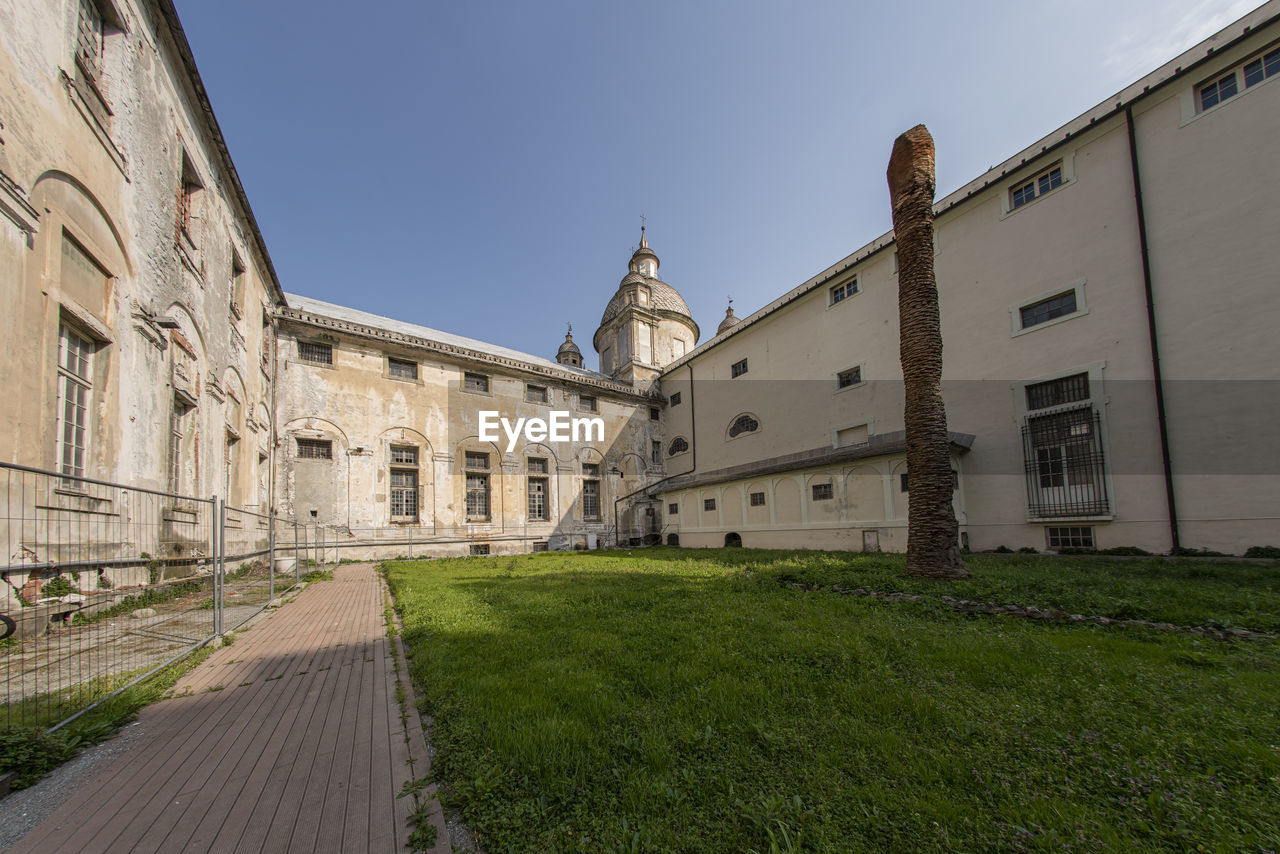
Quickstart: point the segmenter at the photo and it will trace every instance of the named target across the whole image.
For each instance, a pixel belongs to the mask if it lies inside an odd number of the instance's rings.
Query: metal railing
[[[3,708],[0,729],[23,727],[57,729],[102,702],[242,624],[300,581],[307,547],[306,530],[293,521],[226,506],[220,498],[201,498],[0,463],[0,579],[0,670],[3,674]]]

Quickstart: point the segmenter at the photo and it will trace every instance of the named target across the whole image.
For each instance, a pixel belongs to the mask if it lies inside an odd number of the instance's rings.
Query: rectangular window
[[[1025,329],[1077,311],[1076,293],[1074,289],[1027,306],[1020,308],[1021,326]]]
[[[301,459],[322,459],[329,460],[333,459],[332,450],[332,441],[326,440],[296,438],[297,457]]]
[[[731,365],[731,378],[736,378],[748,372],[748,362],[745,358],[737,362],[736,362]]]
[[[102,16],[94,0],[79,0],[79,5],[76,36],[76,59],[86,74],[95,80],[101,73],[104,28]]]
[[[235,318],[240,318],[242,314],[242,308],[244,304],[246,272],[244,264],[239,255],[233,248],[231,252],[232,258],[230,288],[230,309]]]
[[[1011,190],[1011,207],[1016,208],[1025,204],[1038,196],[1043,195],[1060,186],[1063,182],[1062,164],[1058,163],[1052,167],[1031,180],[1019,185]]]
[[[716,499],[712,498],[707,498],[709,499],[704,499],[704,511],[716,511]]]
[[[548,388],[544,386],[526,384],[525,391],[525,401],[533,403],[546,404],[548,401]]]
[[[471,544],[469,552],[471,556],[486,556],[490,555],[490,544]]]
[[[846,282],[835,286],[830,289],[830,304],[834,305],[852,296],[858,292],[858,281],[856,278]]]
[[[81,477],[85,475],[89,404],[92,387],[91,367],[94,347],[91,341],[62,323],[59,333],[57,404],[58,469],[63,474]],[[64,484],[72,488],[78,488],[71,484]]]
[[[815,501],[829,500],[833,498],[833,484],[829,483],[816,483],[812,485],[812,499]]]
[[[531,457],[527,461],[528,472],[531,474],[548,474],[548,462],[547,458]]]
[[[579,396],[579,407],[584,410],[594,412],[598,411],[597,399],[592,396]]]
[[[838,388],[846,388],[857,384],[861,382],[861,371],[860,366],[841,371],[837,375],[837,382]]]
[[[391,484],[391,516],[394,521],[418,520],[418,470],[412,469],[392,468],[390,472]]]
[[[532,552],[536,553],[541,552],[547,552],[549,548],[549,544],[548,541],[535,541],[532,545]]]
[[[1080,373],[1057,379],[1033,384],[1026,386],[1025,391],[1028,410],[1038,410],[1088,400],[1090,396],[1089,378],[1087,373]]]
[[[487,375],[469,372],[465,372],[463,386],[464,390],[472,392],[488,393],[490,389],[490,381]]]
[[[1245,64],[1244,69],[1244,78],[1246,88],[1254,85],[1267,78],[1280,74],[1280,46],[1268,53]]]
[[[668,514],[673,516],[678,515],[679,510],[678,503],[668,503]]]
[[[1237,79],[1235,70],[1223,76],[1200,86],[1199,94],[1200,110],[1206,110],[1236,95],[1238,91]]]
[[[600,521],[600,483],[596,480],[584,480],[582,490],[582,504],[584,521]]]
[[[764,492],[753,492],[749,494],[749,500],[750,506],[766,506],[766,497]]]
[[[418,449],[413,446],[392,446],[391,451],[391,463],[394,465],[411,465],[416,466],[418,462]]]
[[[584,477],[590,477],[594,478],[599,476],[599,464],[591,463],[584,463],[582,467]]]
[[[402,360],[388,357],[388,373],[390,377],[399,379],[414,380],[418,380],[418,364],[412,361]]]
[[[660,441],[654,440],[651,443],[651,463],[656,466],[661,465],[662,461],[662,445]]]
[[[1088,526],[1069,526],[1065,527],[1046,527],[1047,546],[1052,549],[1067,548],[1077,548],[1090,549],[1094,548],[1093,528]]]
[[[224,458],[225,470],[224,496],[229,506],[240,506],[239,485],[239,438],[227,431],[225,438],[225,454]]]
[[[649,417],[651,421],[660,421],[660,410],[656,407],[649,407]]]
[[[1100,418],[1091,405],[1086,405],[1027,417],[1023,429],[1024,454],[1030,515],[1036,518],[1103,514],[1108,512],[1109,504],[1106,491],[1104,457],[1100,431]]]
[[[681,401],[681,392],[675,392],[670,395],[669,401],[669,405],[673,407],[680,405]]]
[[[316,364],[327,365],[333,365],[332,345],[298,340],[298,356],[300,361]]]
[[[466,477],[466,513],[468,520],[488,520],[490,504],[489,499],[489,476],[485,474],[473,474],[469,473]]]
[[[530,520],[537,520],[544,521],[548,519],[547,506],[547,478],[531,477],[528,481],[528,516]]]
[[[465,468],[470,469],[489,470],[489,454],[480,452],[465,452]]]

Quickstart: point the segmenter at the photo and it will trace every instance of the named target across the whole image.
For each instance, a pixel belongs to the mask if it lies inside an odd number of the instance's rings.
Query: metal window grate
[[[669,515],[678,515],[679,510],[678,503],[668,503],[668,511]]]
[[[582,503],[584,520],[593,521],[598,521],[600,517],[600,481],[588,480],[583,482]]]
[[[468,518],[479,519],[487,519],[489,515],[489,475],[477,474],[468,474],[466,480],[466,511]]]
[[[1038,410],[1088,400],[1090,396],[1089,378],[1086,372],[1044,382],[1028,385],[1025,390],[1028,410]]]
[[[704,499],[704,511],[712,511],[716,510],[716,499],[712,498],[707,498],[709,499]]]
[[[298,341],[298,356],[300,360],[314,364],[333,365],[332,345],[303,341]]]
[[[1049,527],[1045,528],[1048,547],[1052,549],[1069,548],[1081,548],[1090,549],[1094,548],[1094,531],[1092,527],[1086,526],[1068,526],[1064,527]]]
[[[681,392],[675,392],[670,395],[669,400],[669,405],[673,407],[680,405],[681,401]]]
[[[736,418],[729,430],[729,437],[732,438],[747,433],[754,432],[759,429],[759,423],[756,419],[749,415],[743,415]]]
[[[1022,430],[1029,513],[1034,518],[1106,514],[1110,511],[1105,476],[1105,462],[1100,433],[1100,417],[1090,406],[1045,415],[1029,417]]]
[[[94,0],[79,0],[79,6],[76,36],[76,58],[90,77],[96,78],[100,75],[103,52],[103,20]]]
[[[490,544],[472,544],[469,551],[471,556],[486,556],[490,555]]]
[[[833,484],[829,483],[817,483],[812,485],[812,500],[817,501],[829,500],[833,498]]]
[[[298,459],[332,459],[332,440],[324,440],[297,438],[296,442]]]
[[[668,455],[671,456],[688,451],[689,447],[687,440],[682,437],[677,437],[669,444],[668,451]]]
[[[751,492],[749,502],[751,506],[766,506],[766,497],[764,492]]]

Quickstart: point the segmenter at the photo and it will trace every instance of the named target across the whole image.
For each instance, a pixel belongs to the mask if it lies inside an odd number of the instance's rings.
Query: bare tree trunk
[[[900,333],[900,356],[905,386],[905,424],[909,481],[907,574],[941,578],[964,578],[970,575],[961,558],[958,541],[958,527],[953,508],[953,486],[945,409],[941,391],[942,351],[939,307],[933,260],[933,202],[935,189],[934,142],[925,125],[918,125],[895,139],[887,173],[898,258]]]

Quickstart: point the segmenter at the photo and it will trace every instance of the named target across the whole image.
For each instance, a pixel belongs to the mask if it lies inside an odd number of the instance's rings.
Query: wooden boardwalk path
[[[397,797],[406,782],[427,776],[428,758],[404,665],[399,640],[387,638],[382,583],[370,564],[336,566],[334,579],[310,585],[292,601],[237,635],[233,645],[219,649],[177,684],[175,697],[145,708],[138,717],[145,734],[134,750],[94,771],[62,805],[9,851],[14,852],[405,852],[414,797]],[[431,822],[438,830],[435,851],[450,850],[438,802],[431,800]],[[407,695],[409,714],[402,717],[396,686],[399,678]]]

